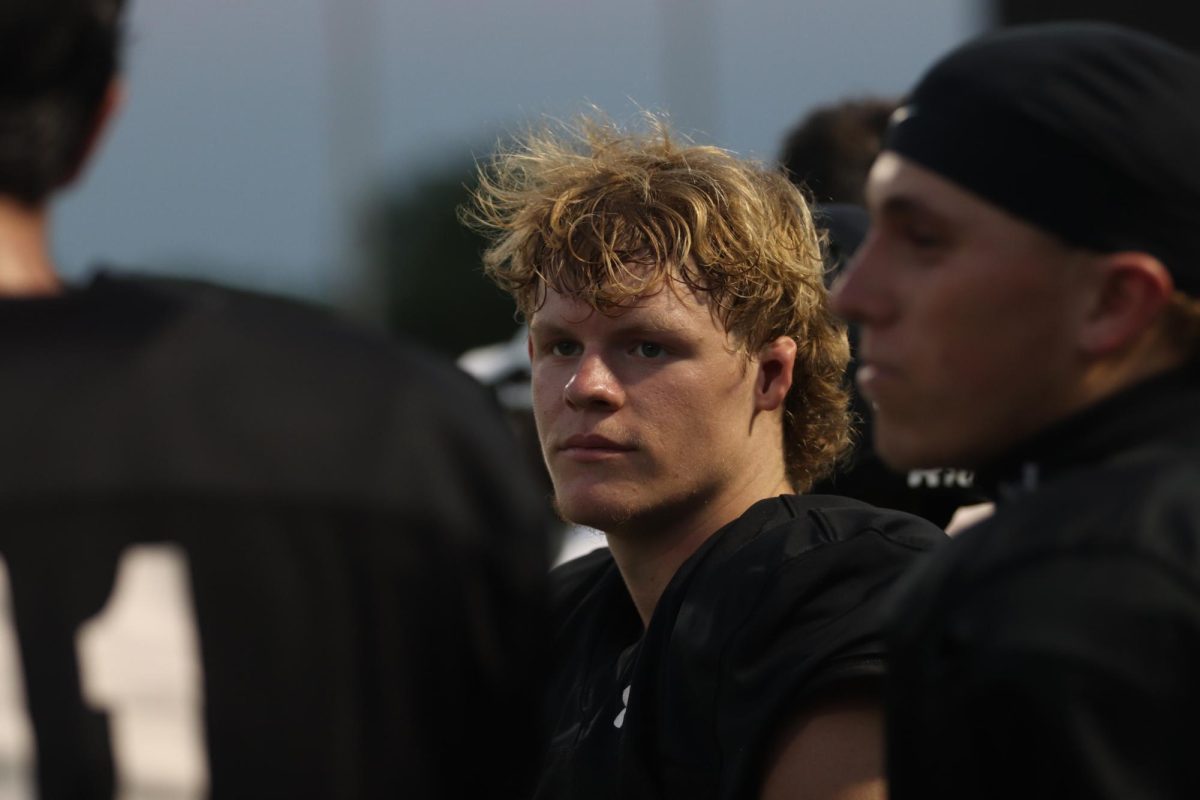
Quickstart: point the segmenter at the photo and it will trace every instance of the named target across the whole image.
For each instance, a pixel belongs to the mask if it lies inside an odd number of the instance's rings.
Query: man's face
[[[611,533],[657,526],[657,520],[679,520],[695,513],[698,507],[720,500],[751,470],[754,453],[747,436],[753,420],[755,369],[711,314],[704,296],[673,282],[666,288],[611,316],[552,290],[530,321],[533,405],[543,453],[554,483],[557,506],[566,519]]]
[[[1070,411],[1077,401],[1079,365],[1075,334],[1084,314],[1081,259],[1053,238],[927,170],[892,153],[884,153],[873,168],[866,186],[873,227],[851,266],[834,287],[834,304],[839,313],[860,325],[858,384],[874,409],[875,448],[893,467],[970,466],[983,462]]]

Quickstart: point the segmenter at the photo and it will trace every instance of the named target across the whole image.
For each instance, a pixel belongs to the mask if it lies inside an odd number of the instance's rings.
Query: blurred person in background
[[[524,796],[534,767],[534,719],[541,680],[542,604],[547,545],[542,504],[489,397],[456,369],[410,347],[378,340],[311,308],[207,285],[100,274],[78,286],[61,282],[49,251],[50,202],[76,177],[117,105],[124,4],[121,0],[7,0],[0,8],[0,796],[54,798],[439,797]]]
[[[593,116],[565,128],[533,131],[484,165],[468,220],[493,237],[484,268],[513,298],[529,325],[534,414],[558,509],[566,520],[604,531],[609,547],[567,563],[552,574],[553,665],[546,714],[546,754],[537,798],[874,798],[883,797],[879,697],[885,666],[877,625],[884,591],[904,569],[945,536],[923,520],[843,498],[800,495],[831,468],[848,443],[845,331],[829,309],[816,233],[802,195],[781,175],[716,148],[676,143],[663,120],[650,116],[644,130],[630,130]]]
[[[896,116],[867,185],[872,231],[835,291],[835,308],[860,326],[858,384],[873,406],[875,450],[893,467],[908,469],[950,463],[973,466],[998,498],[996,513],[926,561],[904,584],[889,633],[888,772],[893,798],[1194,798],[1200,796],[1195,729],[1200,703],[1200,332],[1200,59],[1152,37],[1109,24],[1065,23],[1012,29],[972,41],[941,59],[923,76]]]
[[[870,168],[880,150],[889,118],[899,103],[893,99],[869,97],[844,100],[815,108],[803,117],[786,135],[781,150],[779,161],[791,180],[806,189],[814,202],[820,204],[847,204],[861,207],[864,203],[863,191]]]

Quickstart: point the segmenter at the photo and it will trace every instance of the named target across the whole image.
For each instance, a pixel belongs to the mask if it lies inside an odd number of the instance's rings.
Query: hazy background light
[[[850,95],[899,93],[938,54],[984,26],[983,0],[929,0],[904,4],[875,0],[495,0],[132,0],[126,105],[83,184],[62,201],[55,238],[57,255],[67,276],[84,276],[98,263],[177,275],[199,276],[338,303],[362,291],[365,282],[355,227],[360,207],[383,182],[395,183],[474,153],[482,156],[500,134],[541,115],[568,116],[592,102],[620,118],[641,107],[670,111],[678,126],[706,141],[766,159],[774,158],[784,132],[811,106]]]

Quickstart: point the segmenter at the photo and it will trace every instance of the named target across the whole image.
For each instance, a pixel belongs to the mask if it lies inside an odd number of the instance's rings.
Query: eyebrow
[[[671,322],[669,317],[659,314],[655,314],[634,319],[629,319],[622,323],[617,317],[618,322],[610,332],[616,335],[627,335],[633,333],[642,333],[654,335],[665,335],[676,334],[681,330],[680,326]],[[529,323],[530,334],[540,337],[569,337],[575,335],[571,328],[558,322],[549,322],[539,321],[535,319]]]
[[[873,217],[886,216],[909,216],[918,214],[928,216],[936,222],[948,222],[949,218],[946,214],[934,208],[920,198],[910,194],[898,193],[886,197],[883,201],[871,209]]]
[[[554,323],[539,322],[533,319],[528,326],[530,336],[554,336],[559,337],[569,335],[570,332],[564,327]]]

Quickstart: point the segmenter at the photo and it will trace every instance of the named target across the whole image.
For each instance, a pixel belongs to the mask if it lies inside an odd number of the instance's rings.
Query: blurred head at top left
[[[0,196],[30,207],[41,205],[51,193],[74,179],[116,98],[115,80],[120,67],[125,0],[5,0],[0,5]]]

